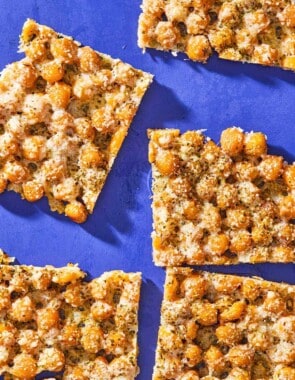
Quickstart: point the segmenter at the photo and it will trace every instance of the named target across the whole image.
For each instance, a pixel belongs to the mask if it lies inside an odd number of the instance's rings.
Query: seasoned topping
[[[153,180],[153,205],[154,231],[152,235],[153,241],[153,254],[156,265],[165,266],[177,266],[183,263],[192,264],[227,264],[241,262],[256,262],[271,261],[294,262],[295,242],[295,233],[294,222],[295,216],[294,165],[288,165],[281,156],[267,154],[266,136],[259,132],[244,133],[241,129],[234,127],[222,131],[220,147],[197,131],[190,131],[181,135],[179,130],[149,130],[149,160],[152,164]]]
[[[32,20],[27,20],[23,27],[20,46],[26,57],[21,61],[8,65],[0,75],[0,194],[7,189],[19,192],[23,198],[31,202],[37,201],[45,195],[48,199],[52,210],[66,215],[77,223],[83,223],[92,212],[99,194],[142,98],[152,79],[150,75],[135,69],[129,65],[94,51],[89,47],[82,47],[71,38],[57,33],[53,29],[38,24]]]
[[[295,354],[294,345],[295,310],[294,306],[295,296],[295,286],[270,282],[251,278],[194,271],[189,268],[168,268],[166,276],[164,297],[161,313],[161,325],[159,329],[153,380],[162,380],[229,379],[268,380],[293,379]]]

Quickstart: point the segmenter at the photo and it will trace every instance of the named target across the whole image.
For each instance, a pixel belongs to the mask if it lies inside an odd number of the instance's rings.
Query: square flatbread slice
[[[295,165],[288,165],[281,156],[267,154],[266,136],[259,132],[244,133],[241,129],[234,127],[223,131],[221,137],[221,148],[198,131],[189,131],[182,134],[177,129],[149,130],[149,160],[152,164],[153,186],[153,253],[155,265],[164,266],[178,266],[184,263],[195,265],[204,264],[234,264],[240,262],[256,263],[261,262],[295,262]]]
[[[102,379],[106,380],[117,379],[134,379],[139,371],[137,364],[137,332],[138,328],[137,317],[140,292],[141,277],[140,273],[125,273],[121,271],[107,272],[89,282],[83,281],[85,274],[77,266],[69,265],[63,268],[48,266],[41,268],[29,266],[0,265],[0,376],[4,375],[6,379],[34,379],[37,374],[45,371],[56,372],[63,371],[62,378],[66,380]]]
[[[277,380],[281,379],[290,380],[295,378],[295,286],[265,281],[261,279],[194,271],[190,268],[168,268],[166,278],[164,296],[161,313],[161,325],[159,331],[153,380],[216,380],[221,379],[234,380]]]
[[[60,34],[48,27],[38,24],[31,19],[24,24],[20,40],[20,49],[27,55],[23,60],[8,65],[3,71],[0,77],[0,194],[7,188],[20,193],[22,197],[31,202],[38,200],[44,195],[48,197],[51,209],[65,214],[76,222],[80,223],[86,220],[88,213],[92,213],[98,196],[102,188],[145,92],[152,80],[151,75],[135,69],[119,60],[97,52],[86,46],[82,46],[71,38]]]
[[[173,52],[185,52],[189,58],[195,61],[205,62],[215,49],[220,58],[265,65],[279,66],[288,69],[295,70],[295,52],[294,48],[295,38],[295,4],[290,0],[231,0],[227,1],[205,0],[143,0],[142,8],[143,12],[139,19],[138,43],[141,48],[155,48],[161,50],[169,50]]]

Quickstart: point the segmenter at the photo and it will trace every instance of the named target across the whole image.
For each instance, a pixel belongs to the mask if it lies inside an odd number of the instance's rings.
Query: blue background
[[[140,0],[69,0],[65,1],[35,0],[0,0],[0,68],[21,57],[17,52],[19,34],[26,18],[30,17],[76,39],[85,45],[89,45],[100,51],[121,59],[139,68],[155,74],[155,80],[144,99],[93,213],[84,225],[76,225],[64,217],[50,211],[46,199],[33,204],[21,200],[18,194],[7,192],[0,196],[0,247],[17,258],[19,263],[38,265],[52,264],[60,267],[69,262],[78,263],[92,277],[100,275],[103,271],[118,269],[129,271],[141,271],[143,275],[142,295],[140,304],[139,363],[141,370],[138,380],[151,380],[165,273],[163,269],[155,267],[152,262],[150,233],[152,228],[150,180],[150,167],[147,161],[147,128],[171,127],[179,128],[183,131],[190,129],[206,129],[209,136],[218,142],[221,130],[234,124],[246,130],[262,131],[267,134],[271,153],[281,154],[290,162],[295,161],[295,73],[253,65],[223,61],[213,56],[206,65],[189,62],[181,53],[176,59],[167,53],[152,51],[143,54],[137,46],[137,22],[140,11]],[[283,265],[255,265],[209,268],[218,271],[260,276],[270,280],[295,283],[295,264]]]

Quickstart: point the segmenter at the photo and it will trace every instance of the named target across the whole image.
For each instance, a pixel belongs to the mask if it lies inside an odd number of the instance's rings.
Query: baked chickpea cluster
[[[7,66],[0,76],[0,193],[7,189],[18,191],[28,202],[34,202],[47,195],[52,210],[64,213],[75,222],[82,223],[92,211],[107,175],[126,135],[132,119],[151,80],[151,76],[133,68],[127,64],[96,52],[89,47],[80,45],[69,37],[64,36],[45,26],[39,25],[31,19],[24,24],[21,36],[21,49],[26,55],[25,59]]]
[[[153,169],[153,215],[154,223],[153,242],[154,260],[157,265],[172,266],[184,263],[193,264],[227,264],[241,262],[292,262],[295,258],[295,165],[288,165],[281,156],[267,154],[266,136],[259,132],[245,133],[238,128],[234,127],[222,131],[220,147],[197,131],[189,131],[181,135],[179,130],[150,130],[149,159]]]
[[[160,49],[185,52],[191,60],[205,62],[214,50],[223,58],[238,61],[244,61],[266,65],[280,66],[287,69],[295,70],[295,6],[291,0],[274,1],[268,0],[241,0],[217,1],[191,0],[143,0],[142,13],[139,20],[138,42],[140,47],[144,48],[148,47]]]
[[[62,379],[69,380],[103,379],[107,380],[123,378],[133,380],[137,373],[137,313],[141,278],[139,273],[127,274],[120,271],[108,272],[90,282],[86,282],[82,280],[85,275],[77,266],[69,265],[63,268],[54,268],[49,266],[41,268],[22,266],[0,265],[0,375],[4,375],[5,379],[32,380],[40,373],[47,371],[55,373],[63,371]]]
[[[281,379],[288,380],[294,379],[295,373],[295,348],[294,344],[295,334],[295,287],[285,284],[274,283],[256,279],[194,271],[189,268],[168,268],[166,278],[156,356],[156,363],[154,369],[153,380],[197,380],[201,379],[208,380],[223,379],[234,380],[277,380]]]

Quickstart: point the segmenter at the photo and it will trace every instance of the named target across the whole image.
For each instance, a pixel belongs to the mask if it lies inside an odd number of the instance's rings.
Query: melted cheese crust
[[[77,223],[82,223],[93,210],[98,196],[102,188],[145,92],[152,80],[151,75],[135,69],[129,65],[81,45],[69,37],[59,34],[50,28],[36,23],[32,20],[27,20],[23,27],[20,49],[26,56],[23,60],[8,65],[1,74],[0,79],[0,193],[7,188],[20,193],[22,197],[32,202],[46,195],[52,210],[64,213]]]
[[[198,131],[189,131],[181,135],[179,130],[170,129],[164,130],[149,130],[149,160],[152,164],[153,186],[153,256],[155,264],[161,266],[178,266],[184,263],[193,265],[206,264],[232,264],[240,262],[256,263],[261,262],[295,262],[295,227],[293,222],[295,218],[295,165],[288,165],[282,157],[267,154],[266,136],[261,133],[243,133],[239,128],[233,127],[222,132],[221,148]]]
[[[107,272],[90,282],[82,281],[85,274],[77,266],[69,265],[63,268],[56,268],[49,266],[42,268],[27,266],[0,265],[0,375],[4,374],[6,379],[33,379],[39,373],[45,371],[58,372],[63,371],[62,378],[66,380],[102,379],[106,380],[117,379],[134,379],[139,371],[137,364],[137,335],[138,327],[137,318],[141,279],[140,273],[125,273],[121,271]]]
[[[215,49],[220,58],[272,66],[279,66],[286,69],[295,70],[295,6],[291,0],[231,0],[227,1],[183,0],[143,0],[142,9],[143,11],[139,19],[138,43],[141,48],[155,48],[161,50],[170,50],[174,52],[185,52],[191,60],[205,62]]]
[[[189,268],[168,268],[166,277],[164,297],[161,313],[161,324],[159,332],[153,380],[200,380],[228,379],[251,380],[266,379],[264,380],[295,379],[295,286],[265,281],[259,279],[194,271]]]

